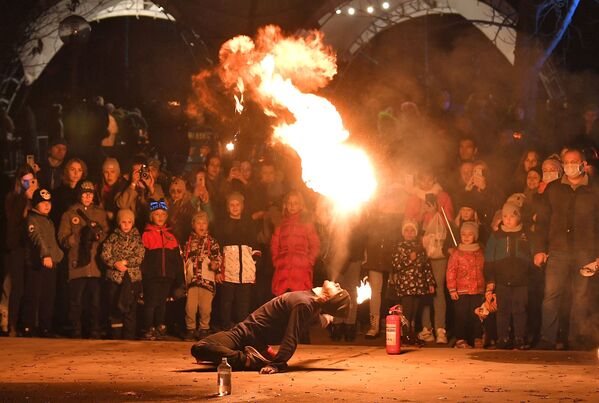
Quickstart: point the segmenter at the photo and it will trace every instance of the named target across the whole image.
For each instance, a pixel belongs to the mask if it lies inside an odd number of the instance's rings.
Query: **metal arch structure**
[[[505,0],[389,0],[387,10],[381,7],[382,2],[375,7],[373,1],[352,0],[340,3],[335,9],[328,11],[318,19],[318,24],[327,42],[337,50],[338,58],[343,61],[349,61],[377,34],[409,19],[434,14],[457,14],[469,21],[483,33],[497,48],[510,64],[514,65],[517,34],[516,27],[518,20],[517,11]],[[565,93],[556,67],[549,59],[539,72],[539,77],[549,97],[555,100],[565,99]],[[370,14],[365,7],[372,6],[373,10]],[[348,12],[353,7],[353,14]]]
[[[76,8],[72,7],[73,2],[69,0],[62,0],[47,9],[26,28],[26,40],[17,51],[18,56],[8,67],[1,78],[0,87],[0,102],[4,103],[9,111],[16,96],[23,85],[31,85],[41,74],[45,68],[63,45],[58,33],[59,24],[63,19],[72,14],[80,15],[88,21],[98,21],[109,18],[122,17],[144,17],[174,21],[175,19],[160,6],[148,0],[88,0],[80,2]]]
[[[373,3],[360,0],[352,0],[344,3],[322,16],[318,22],[320,29],[325,35],[325,40],[336,49],[341,60],[348,61],[355,55],[373,38],[379,33],[393,26],[410,19],[433,14],[457,14],[472,22],[497,48],[513,66],[515,59],[514,53],[516,42],[516,35],[517,12],[504,0],[490,0],[486,1],[472,0],[394,0],[387,1],[389,7],[385,10],[378,3],[375,8]],[[373,5],[373,12],[368,13],[366,9],[368,5]],[[352,8],[354,13],[349,14]]]

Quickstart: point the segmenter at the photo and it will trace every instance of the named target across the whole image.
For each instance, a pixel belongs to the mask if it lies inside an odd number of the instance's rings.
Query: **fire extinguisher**
[[[401,333],[402,319],[403,315],[401,305],[395,305],[389,309],[389,313],[386,317],[386,352],[389,354],[400,354],[401,348]]]

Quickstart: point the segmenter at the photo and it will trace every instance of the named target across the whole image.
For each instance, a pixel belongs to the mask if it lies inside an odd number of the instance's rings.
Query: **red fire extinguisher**
[[[403,316],[401,305],[395,305],[389,309],[389,314],[386,318],[386,352],[389,354],[400,354],[401,348],[401,328]]]

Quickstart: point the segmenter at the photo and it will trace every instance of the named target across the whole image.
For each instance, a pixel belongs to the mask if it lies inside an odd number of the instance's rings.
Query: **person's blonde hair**
[[[196,222],[200,220],[204,220],[207,222],[209,222],[209,216],[207,212],[203,211],[197,211],[193,216],[191,222],[192,226],[194,226]]]

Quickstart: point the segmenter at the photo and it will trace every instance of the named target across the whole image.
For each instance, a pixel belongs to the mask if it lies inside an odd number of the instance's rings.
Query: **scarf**
[[[461,243],[460,243],[458,247],[459,250],[461,251],[465,251],[472,252],[476,251],[480,249],[480,245],[477,243],[470,244],[468,245]]]

